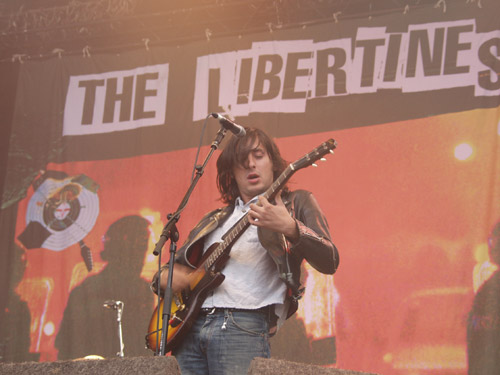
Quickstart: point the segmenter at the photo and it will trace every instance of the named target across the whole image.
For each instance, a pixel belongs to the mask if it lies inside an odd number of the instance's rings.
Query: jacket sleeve
[[[292,210],[299,232],[299,240],[292,244],[291,243],[290,252],[305,259],[318,271],[325,274],[333,274],[337,270],[339,263],[339,256],[337,248],[333,243],[330,236],[328,224],[322,211],[313,195],[309,192],[302,190],[297,190],[292,199]]]
[[[212,223],[211,220],[215,215],[217,213],[221,212],[221,209],[217,209],[206,214],[200,221],[191,231],[181,247],[177,252],[175,259],[175,263],[181,264],[195,269],[195,267],[202,256],[203,246],[202,237],[206,236],[206,230],[209,223],[213,226],[217,224]],[[156,272],[150,284],[151,290],[156,294],[158,294],[158,278],[159,272]],[[161,271],[168,269],[169,265],[168,262],[161,267]]]

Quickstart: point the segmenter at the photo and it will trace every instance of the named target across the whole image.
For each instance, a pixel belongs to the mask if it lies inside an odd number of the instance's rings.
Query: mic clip
[[[106,300],[103,304],[104,307],[115,310],[122,309],[124,304],[122,301],[108,300]]]

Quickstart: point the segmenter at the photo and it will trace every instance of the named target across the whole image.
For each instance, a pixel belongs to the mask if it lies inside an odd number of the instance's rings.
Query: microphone
[[[245,129],[241,126],[227,119],[221,115],[217,113],[213,113],[211,114],[214,118],[218,118],[220,123],[225,129],[230,131],[237,137],[243,137],[247,134],[246,133]]]
[[[121,308],[122,308],[124,304],[123,303],[122,301],[106,300],[103,305],[104,307],[116,310],[116,309]]]

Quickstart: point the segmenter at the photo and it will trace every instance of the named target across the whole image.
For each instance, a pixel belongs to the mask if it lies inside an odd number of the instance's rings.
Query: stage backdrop
[[[338,149],[323,162],[296,173],[289,187],[311,190],[323,209],[342,260],[336,276],[320,275],[304,263],[305,294],[298,311],[272,340],[273,357],[390,375],[447,369],[456,374],[466,374],[466,319],[475,291],[497,268],[488,259],[486,243],[490,229],[500,217],[500,144],[499,140],[500,48],[499,2],[465,2],[446,7],[412,9],[408,12],[333,22],[305,27],[202,41],[178,46],[160,46],[114,54],[86,54],[23,63],[20,69],[0,221],[2,248],[8,248],[9,287],[1,292],[9,296],[2,321],[2,354],[5,360],[51,361],[88,355],[115,356],[118,350],[117,315],[113,302],[124,302],[122,322],[126,356],[151,355],[143,341],[155,302],[147,284],[159,264],[152,252],[168,213],[175,211],[191,181],[199,142],[202,146],[197,163],[203,160],[220,125],[208,114],[218,112],[242,125],[261,127],[274,136],[286,160],[293,161],[331,137],[338,141]],[[181,243],[204,213],[221,205],[215,186],[215,152],[178,223]]]

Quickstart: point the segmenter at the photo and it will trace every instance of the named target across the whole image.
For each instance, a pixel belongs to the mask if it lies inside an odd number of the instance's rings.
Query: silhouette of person
[[[471,311],[469,315],[467,327],[468,371],[468,375],[498,375],[500,372],[500,272],[498,269],[479,289],[474,299]],[[489,252],[491,260],[495,264],[500,265],[500,222],[498,222],[493,229],[489,239]]]
[[[17,244],[15,244],[13,253],[11,273],[11,287],[8,292],[8,300],[0,326],[0,357],[2,362],[20,362],[32,360],[38,360],[39,354],[33,354],[29,352],[30,344],[30,333],[31,317],[27,302],[21,299],[15,290],[23,278],[27,260],[25,250]]]
[[[120,350],[117,317],[116,311],[107,309],[102,304],[109,299],[124,302],[122,324],[125,356],[151,355],[145,348],[145,337],[153,308],[153,299],[148,283],[140,277],[149,238],[149,222],[140,216],[127,216],[118,220],[111,225],[103,238],[104,244],[101,258],[108,262],[104,269],[98,274],[87,278],[71,291],[55,343],[55,347],[59,350],[58,359],[82,358],[88,355],[99,355],[105,357],[115,357]]]

